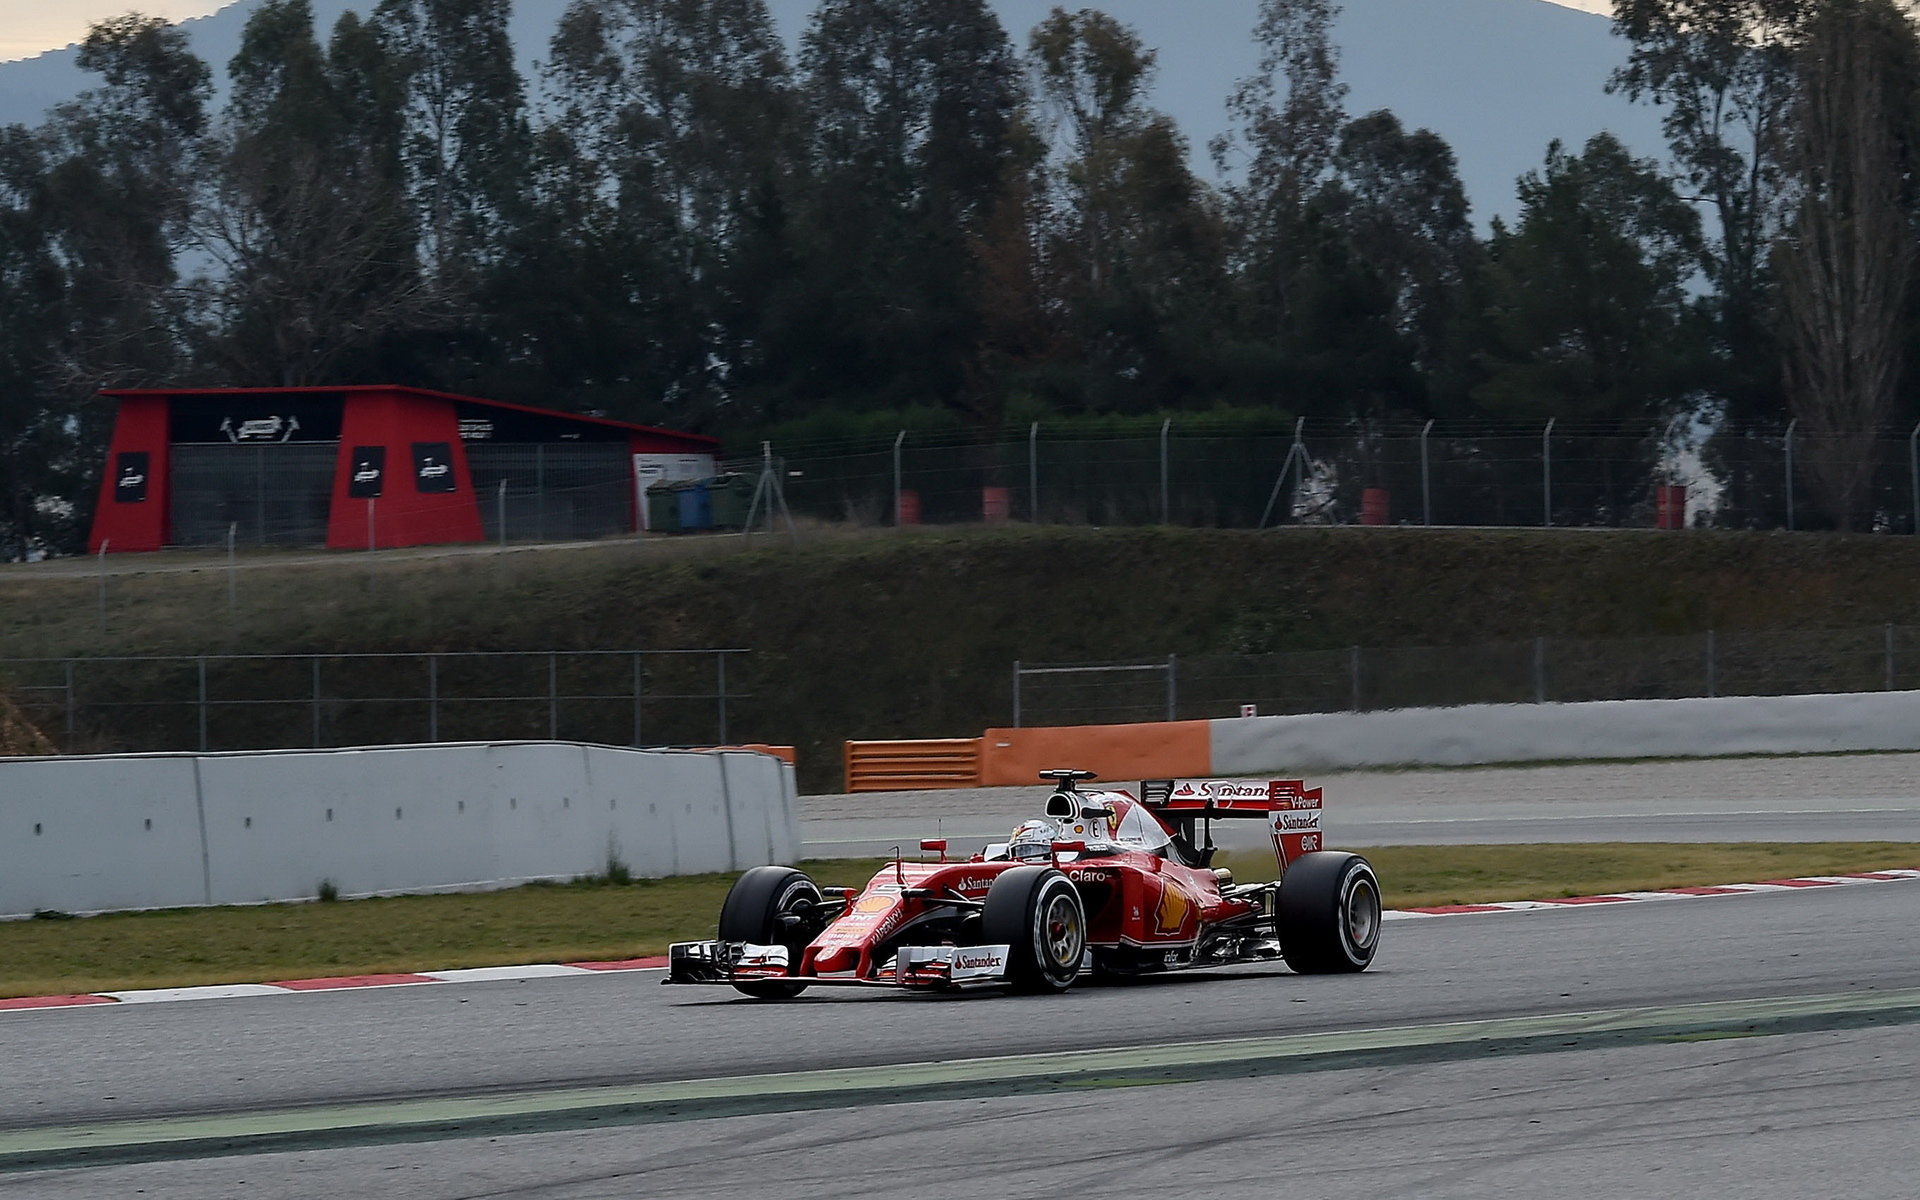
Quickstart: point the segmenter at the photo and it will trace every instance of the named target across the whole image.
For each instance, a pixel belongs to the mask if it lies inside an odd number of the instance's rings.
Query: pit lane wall
[[[849,743],[848,792],[912,787],[1032,785],[1043,768],[1074,767],[1095,771],[1102,779],[1250,775],[1408,765],[1466,765],[1509,762],[1920,749],[1920,691],[1480,706],[1117,725],[986,730],[981,738],[929,743]],[[934,761],[922,747],[942,747],[942,774],[937,778],[920,760]],[[970,777],[958,777],[953,748],[965,741]]]
[[[649,751],[568,743],[488,743],[287,752],[0,759],[0,916],[311,899],[327,880],[344,896],[485,889],[606,872],[612,862],[649,877],[727,870],[796,859],[799,847],[794,768],[776,757],[752,752]]]

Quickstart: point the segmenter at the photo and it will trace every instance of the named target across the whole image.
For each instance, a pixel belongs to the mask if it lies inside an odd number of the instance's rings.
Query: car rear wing
[[[1268,824],[1281,871],[1302,855],[1319,850],[1323,845],[1321,819],[1323,788],[1307,788],[1302,780],[1253,781],[1210,779],[1142,780],[1141,805],[1165,820],[1171,820],[1190,830],[1193,822],[1221,819],[1264,819]]]

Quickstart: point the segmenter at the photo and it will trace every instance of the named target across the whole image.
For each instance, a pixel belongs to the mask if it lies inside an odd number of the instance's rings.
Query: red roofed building
[[[414,388],[384,385],[306,388],[111,390],[119,409],[88,548],[94,552],[148,551],[172,545],[224,545],[231,531],[240,545],[320,546],[363,549],[490,540],[574,540],[634,531],[645,523],[640,489],[654,481],[715,475],[719,442],[709,437]]]

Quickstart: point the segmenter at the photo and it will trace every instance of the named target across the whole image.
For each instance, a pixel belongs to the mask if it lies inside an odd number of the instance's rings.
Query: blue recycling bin
[[[712,506],[707,479],[681,485],[677,493],[679,505],[679,525],[683,531],[704,531],[712,528]]]

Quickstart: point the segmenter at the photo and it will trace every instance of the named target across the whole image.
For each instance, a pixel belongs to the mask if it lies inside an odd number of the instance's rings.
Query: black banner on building
[[[385,446],[357,446],[353,449],[348,494],[350,498],[368,499],[380,497],[383,490]]]
[[[457,481],[453,476],[450,442],[416,442],[412,444],[417,491],[424,493],[449,493],[457,490]]]
[[[122,503],[139,503],[147,500],[150,459],[149,452],[138,451],[134,452],[122,452],[117,455],[116,472],[115,501]]]

